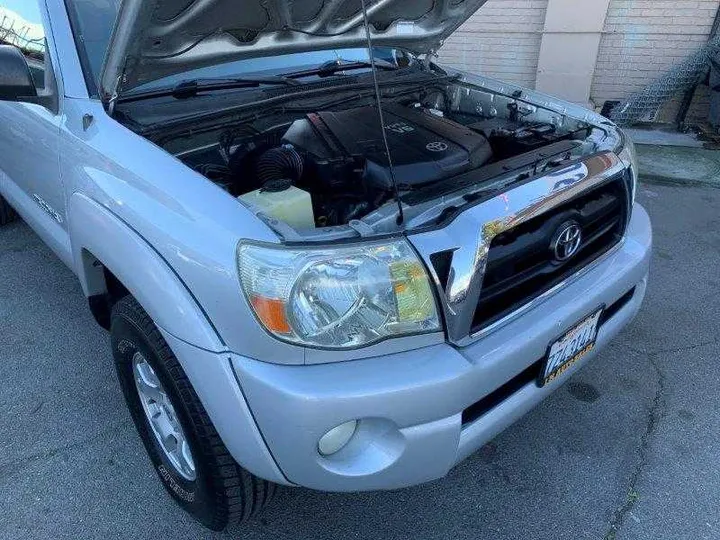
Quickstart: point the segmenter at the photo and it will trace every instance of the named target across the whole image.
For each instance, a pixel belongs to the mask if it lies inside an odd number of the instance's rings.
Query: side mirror
[[[34,101],[37,97],[37,92],[27,60],[20,50],[16,47],[11,45],[0,45],[0,101]]]

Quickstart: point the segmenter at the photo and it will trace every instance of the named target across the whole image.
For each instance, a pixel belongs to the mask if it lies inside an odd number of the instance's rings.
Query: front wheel
[[[166,489],[179,505],[205,526],[216,531],[222,530],[229,524],[240,522],[257,513],[267,505],[275,491],[275,485],[251,475],[235,462],[220,438],[181,366],[151,320],[134,298],[128,296],[117,303],[112,310],[111,339],[117,373],[135,425],[159,477]]]

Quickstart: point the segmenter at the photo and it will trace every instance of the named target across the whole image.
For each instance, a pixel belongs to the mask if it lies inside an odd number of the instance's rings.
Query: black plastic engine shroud
[[[387,136],[396,180],[401,190],[423,186],[482,166],[493,157],[489,141],[482,135],[453,121],[425,110],[390,104],[383,108]],[[308,156],[319,168],[342,159],[348,163],[363,163],[362,178],[367,188],[390,192],[394,189],[389,162],[383,139],[378,107],[367,106],[335,112],[328,111],[309,114],[293,124],[283,138],[283,143],[291,145]]]

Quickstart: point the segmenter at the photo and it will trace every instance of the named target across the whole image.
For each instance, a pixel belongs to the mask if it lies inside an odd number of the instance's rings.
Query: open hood
[[[236,60],[324,49],[367,47],[367,39],[361,0],[122,0],[100,80],[103,99],[107,100],[146,83],[190,70]],[[418,54],[426,54],[438,49],[444,40],[488,0],[365,0],[374,46],[403,48]]]

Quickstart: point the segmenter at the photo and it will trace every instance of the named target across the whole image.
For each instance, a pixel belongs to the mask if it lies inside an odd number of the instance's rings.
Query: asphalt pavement
[[[22,222],[0,230],[0,539],[29,539],[217,539],[528,539],[720,539],[720,341],[720,189],[645,184],[638,195],[654,220],[656,246],[648,297],[639,318],[601,356],[543,404],[451,472],[447,478],[415,488],[386,493],[327,494],[301,489],[284,489],[263,516],[223,534],[208,533],[178,509],[160,485],[135,432],[115,378],[107,335],[94,324],[76,279]]]

